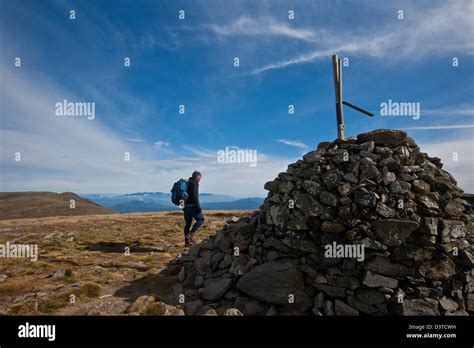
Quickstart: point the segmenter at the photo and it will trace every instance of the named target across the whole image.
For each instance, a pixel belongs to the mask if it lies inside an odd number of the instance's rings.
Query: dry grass
[[[180,212],[96,215],[9,220],[0,221],[0,243],[38,244],[39,258],[37,262],[26,259],[0,258],[0,313],[12,315],[73,314],[100,314],[111,315],[124,314],[130,303],[125,299],[114,295],[117,291],[140,279],[154,275],[170,261],[185,250],[183,240],[183,218]],[[244,216],[248,211],[207,211],[205,224],[198,234],[197,239],[202,240],[214,234],[223,227],[229,218]],[[75,296],[75,302],[71,304],[71,295]],[[127,248],[130,248],[130,254],[126,254]]]

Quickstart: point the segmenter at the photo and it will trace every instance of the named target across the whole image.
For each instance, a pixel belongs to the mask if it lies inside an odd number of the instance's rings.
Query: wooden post
[[[332,56],[333,72],[335,92],[336,106],[337,121],[337,125],[338,139],[345,140],[345,133],[343,113],[342,104],[342,70],[341,61],[336,54]]]

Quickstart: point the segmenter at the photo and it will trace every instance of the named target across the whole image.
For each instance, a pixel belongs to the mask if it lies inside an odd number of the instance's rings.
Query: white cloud
[[[299,148],[304,149],[310,147],[299,140],[294,140],[278,139],[277,141],[280,143],[290,146]]]
[[[474,193],[474,153],[472,150],[473,136],[467,138],[455,140],[451,140],[437,143],[420,143],[419,145],[422,151],[427,153],[430,157],[437,157],[441,158],[444,164],[443,169],[452,174],[458,182],[458,186],[462,188],[465,192]]]
[[[405,128],[405,129],[416,130],[438,130],[455,129],[459,129],[474,128],[474,124],[466,124],[464,125],[446,125],[426,126],[406,127]]]
[[[243,16],[230,24],[224,25],[208,24],[203,26],[214,34],[223,37],[231,37],[246,36],[255,38],[262,37],[283,37],[307,43],[306,52],[297,54],[290,58],[281,59],[253,69],[247,75],[256,75],[266,71],[284,68],[292,65],[312,62],[318,59],[326,58],[334,54],[348,54],[380,58],[397,59],[408,57],[412,59],[419,59],[428,55],[444,55],[448,54],[465,55],[472,55],[474,51],[474,20],[474,3],[470,1],[450,1],[437,7],[429,8],[414,7],[407,11],[410,15],[403,20],[394,20],[376,29],[372,27],[365,32],[354,34],[350,32],[344,32],[337,28],[332,31],[317,29],[311,27],[301,28],[295,28],[269,17],[251,18]]]
[[[209,24],[205,24],[204,27],[210,30],[215,34],[219,36],[229,37],[242,36],[281,36],[293,39],[315,42],[320,37],[313,30],[304,28],[294,28],[284,23],[279,22],[270,17],[264,17],[257,19],[253,19],[246,16],[242,16],[232,23],[224,25]]]
[[[161,149],[165,147],[169,147],[170,143],[165,141],[157,140],[158,141],[154,142],[154,148]]]
[[[59,118],[54,116],[54,104],[59,100],[81,100],[77,96],[48,80],[43,75],[19,73],[4,69],[0,71],[4,84],[0,96],[3,104],[0,134],[0,166],[1,170],[0,191],[53,191],[58,192],[71,191],[81,193],[118,193],[142,191],[159,191],[168,192],[175,181],[181,177],[186,177],[197,169],[203,173],[202,192],[230,194],[238,197],[265,196],[264,183],[275,178],[289,163],[294,162],[297,158],[282,158],[259,153],[257,166],[253,168],[247,165],[217,164],[217,151],[193,146],[183,146],[184,152],[178,153],[161,151],[171,146],[169,142],[162,140],[157,140],[160,152],[136,138],[126,138],[112,131],[102,122],[100,117],[90,121],[85,118]],[[22,162],[16,162],[14,158],[16,151],[21,153]],[[130,152],[131,162],[124,161],[124,152]]]
[[[450,107],[435,109],[427,109],[422,111],[423,115],[432,116],[450,116],[448,117],[457,116],[474,116],[474,106],[468,105],[463,105],[455,107]]]
[[[199,147],[187,145],[183,145],[182,147],[185,151],[194,155],[206,158],[212,158],[216,159],[217,157],[217,151],[213,151]]]

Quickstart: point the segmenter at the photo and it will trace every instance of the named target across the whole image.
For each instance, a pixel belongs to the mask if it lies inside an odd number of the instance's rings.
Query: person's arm
[[[196,206],[198,209],[200,213],[202,210],[200,205],[199,196],[199,184],[195,183],[194,184],[194,188],[193,186],[195,201]]]

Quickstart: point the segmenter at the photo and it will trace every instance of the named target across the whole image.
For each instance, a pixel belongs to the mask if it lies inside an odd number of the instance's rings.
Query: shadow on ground
[[[138,298],[141,296],[155,296],[156,300],[171,304],[176,304],[173,287],[177,284],[176,277],[177,272],[179,272],[180,266],[176,264],[175,266],[172,261],[169,263],[155,274],[150,275],[134,280],[130,284],[119,289],[114,294],[114,296],[121,297],[131,304]]]
[[[108,253],[124,253],[126,247],[130,248],[129,252],[150,252],[163,251],[163,247],[152,247],[142,246],[137,243],[130,246],[130,244],[125,242],[99,242],[97,243],[91,244],[86,247],[85,246],[85,250],[94,251],[98,251]]]

